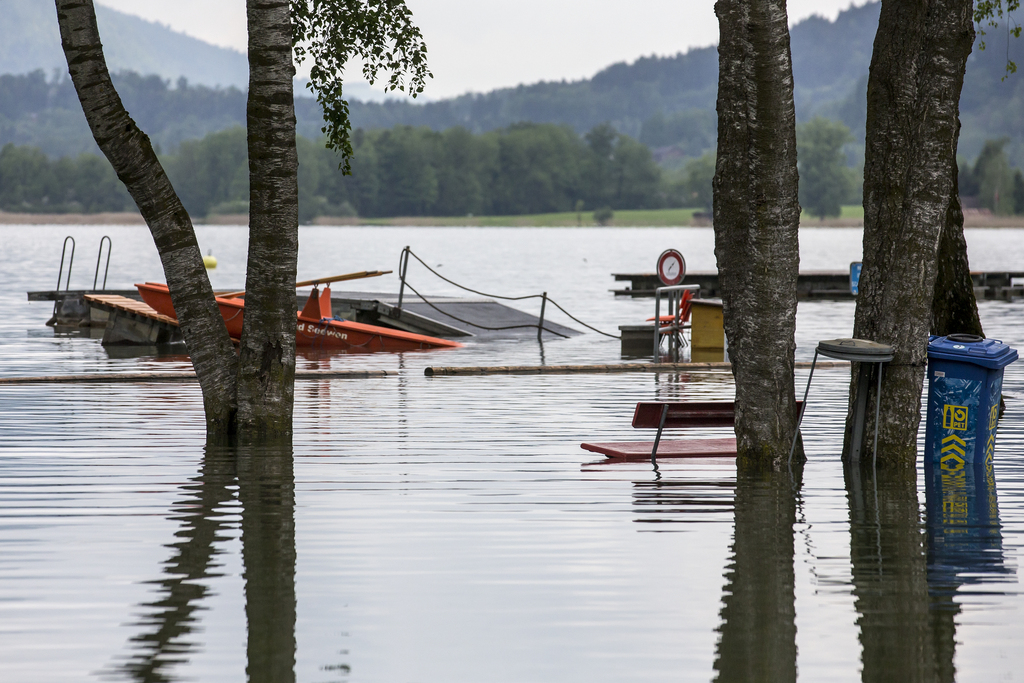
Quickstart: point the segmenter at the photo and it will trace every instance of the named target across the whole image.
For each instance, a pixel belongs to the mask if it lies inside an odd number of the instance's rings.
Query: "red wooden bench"
[[[713,402],[638,402],[633,416],[632,427],[640,429],[658,429],[654,442],[582,443],[581,448],[611,457],[631,459],[665,457],[734,457],[736,453],[736,441],[734,437],[706,438],[662,441],[663,429],[674,429],[726,427],[732,428],[734,424],[734,402]],[[797,405],[798,411],[803,403],[798,401]]]

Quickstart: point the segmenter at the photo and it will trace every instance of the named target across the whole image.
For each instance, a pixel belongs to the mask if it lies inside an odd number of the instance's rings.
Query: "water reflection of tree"
[[[247,652],[247,673],[249,682],[285,683],[295,680],[296,621],[295,568],[296,561],[294,516],[295,500],[292,449],[288,447],[277,449],[238,449],[239,496],[242,503],[242,537],[248,631]]]
[[[160,593],[159,600],[141,605],[147,614],[139,622],[142,632],[130,640],[137,652],[118,668],[132,680],[156,683],[173,680],[171,671],[174,666],[186,661],[189,654],[198,648],[198,644],[189,639],[196,625],[195,613],[210,592],[204,582],[219,575],[213,572],[215,556],[221,553],[215,544],[226,539],[225,530],[233,526],[235,510],[228,506],[234,501],[235,461],[233,454],[207,449],[198,475],[181,489],[187,494],[173,507],[173,517],[181,522],[181,529],[174,535],[181,540],[167,546],[173,550],[173,556],[164,563],[164,577],[155,582]]]
[[[954,595],[963,584],[1004,580],[1011,572],[1004,565],[994,480],[990,462],[947,471],[928,463],[925,468],[927,501],[925,524],[921,519],[917,480],[914,472],[871,471],[871,467],[846,466],[845,475],[850,507],[853,578],[862,647],[862,681],[955,681],[956,618],[961,608]]]
[[[869,465],[845,464],[844,470],[850,510],[851,556],[855,600],[862,648],[862,681],[953,681],[952,651],[955,634],[954,612],[949,610],[930,611],[927,577],[926,544],[921,522],[916,476],[913,470],[880,470],[875,475]]]
[[[173,667],[186,662],[199,645],[188,638],[196,629],[196,614],[210,590],[200,582],[217,576],[211,570],[219,541],[225,540],[224,530],[236,524],[233,486],[237,483],[240,503],[248,633],[248,681],[294,682],[296,639],[294,485],[292,448],[233,449],[207,446],[199,476],[184,488],[189,494],[175,508],[183,528],[175,535],[183,540],[170,546],[176,551],[164,567],[165,577],[158,581],[161,599],[142,606],[150,613],[138,623],[144,632],[131,639],[138,652],[120,667],[121,675],[145,683],[161,683],[175,679]]]
[[[802,472],[798,466],[794,473],[773,471],[738,462],[735,498],[735,525],[732,562],[726,573],[727,584],[721,614],[720,638],[715,664],[716,680],[723,683],[758,681],[784,682],[796,680],[797,661],[795,610],[794,539],[793,534]]]

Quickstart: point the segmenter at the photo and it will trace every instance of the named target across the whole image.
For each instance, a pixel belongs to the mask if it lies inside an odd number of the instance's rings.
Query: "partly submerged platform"
[[[799,273],[797,282],[798,300],[853,300],[857,297],[850,290],[850,271],[810,271]],[[979,300],[1003,300],[1008,301],[1024,296],[1024,271],[975,271],[971,273],[974,284],[975,297]],[[630,281],[630,288],[612,290],[616,296],[653,297],[657,287],[663,286],[656,273],[614,273],[615,281]],[[700,284],[700,298],[712,298],[721,296],[718,272],[686,272],[683,284]]]
[[[103,346],[122,344],[141,344],[152,345],[180,343],[182,338],[177,320],[159,313],[143,302],[117,294],[84,294],[83,299],[89,307],[106,313],[105,331],[102,341]],[[92,314],[93,320],[100,317]]]
[[[537,338],[539,317],[488,298],[430,297],[426,300],[414,295],[403,297],[401,309],[398,308],[398,295],[390,293],[332,291],[332,309],[336,315],[364,323],[394,327],[408,331],[449,338],[474,337],[485,339]],[[563,338],[581,334],[576,330],[544,320],[543,339]]]
[[[398,308],[398,293],[331,291],[332,312],[338,317],[361,323],[388,327],[418,334],[464,341],[469,337],[484,340],[502,339],[537,338],[539,317],[488,298],[430,297],[426,300],[416,295],[404,295],[401,309]],[[134,302],[157,314],[142,303],[137,290],[28,291],[28,301],[56,301],[55,314],[46,324],[68,326],[105,326],[112,311],[119,311],[122,320],[137,320],[143,308],[132,309],[128,302]],[[158,325],[152,329],[139,329],[128,337],[138,336],[138,341],[123,340],[110,343],[169,343],[181,338],[172,336],[171,330],[159,327],[164,321],[157,321]],[[542,339],[551,340],[578,335],[579,331],[545,320]],[[296,293],[296,310],[300,310],[307,298],[308,293]]]
[[[736,457],[736,440],[733,436],[728,438],[686,439],[675,440],[663,439],[658,444],[657,458]],[[580,444],[582,449],[601,454],[613,459],[630,460],[650,460],[654,441],[642,441],[640,442],[591,443]]]

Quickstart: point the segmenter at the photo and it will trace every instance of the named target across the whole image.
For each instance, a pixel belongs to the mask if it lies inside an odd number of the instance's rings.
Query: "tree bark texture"
[[[726,576],[727,581],[721,614],[722,622],[715,664],[717,683],[776,683],[795,682],[797,677],[797,656],[795,610],[794,533],[800,471],[796,474],[797,484],[789,473],[755,463],[738,463],[735,502],[735,526],[732,561]]]
[[[922,528],[916,476],[905,470],[879,469],[875,475],[867,464],[846,463],[844,472],[850,508],[851,556],[855,602],[862,648],[862,681],[868,683],[892,681],[929,683],[954,680],[955,612],[935,602],[929,594],[926,543]]]
[[[714,7],[720,22],[718,114],[718,152],[714,182],[714,223],[718,271],[721,279],[725,329],[736,387],[736,429],[738,458],[780,465],[788,455],[796,424],[794,385],[795,322],[797,299],[799,202],[792,70],[785,0],[719,0]]]
[[[57,19],[70,74],[94,138],[133,198],[149,227],[159,254],[186,345],[202,389],[208,429],[213,432],[227,432],[232,429],[235,409],[235,381],[237,357],[216,303],[190,219],[169,181],[146,134],[141,131],[125,109],[110,79],[97,26],[93,0],[56,0]]]
[[[931,334],[943,336],[955,333],[964,333],[984,336],[970,273],[966,242],[963,230],[963,216],[958,187],[958,168],[954,163],[952,188],[940,234],[937,258],[937,267],[932,306]]]
[[[883,0],[873,52],[868,85],[864,193],[863,267],[855,317],[854,336],[894,346],[894,360],[886,367],[882,389],[877,461],[880,467],[914,467],[922,385],[925,371],[928,335],[931,329],[940,239],[946,221],[956,222],[959,207],[950,206],[956,194],[956,153],[959,128],[958,109],[966,63],[974,38],[971,0]],[[843,457],[848,457],[852,439],[852,419],[858,372],[857,363],[852,371],[850,406]],[[867,431],[874,430],[874,391],[869,399]]]
[[[297,161],[293,96],[292,27],[288,0],[247,0],[249,79],[247,130],[250,183],[250,215],[245,314],[239,361],[238,384],[238,411],[239,437],[243,443],[276,438],[290,438],[292,425],[296,325],[295,294],[298,241],[298,218]]]

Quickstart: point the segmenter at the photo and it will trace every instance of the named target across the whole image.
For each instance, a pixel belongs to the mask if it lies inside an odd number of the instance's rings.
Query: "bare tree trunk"
[[[233,428],[235,409],[235,380],[237,361],[234,349],[215,301],[190,218],[178,198],[155,154],[149,139],[137,126],[125,109],[110,79],[97,27],[93,0],[56,0],[57,18],[69,71],[94,138],[133,198],[149,227],[159,254],[186,345],[202,389],[208,429],[212,433],[228,434]]]
[[[298,199],[293,92],[292,31],[289,2],[282,0],[247,0],[250,76],[247,111],[248,148],[250,179],[250,215],[246,305],[238,372],[238,418],[240,439],[250,442],[273,438],[290,439],[292,426],[296,323],[295,285],[298,242]]]
[[[958,107],[966,63],[974,38],[971,0],[885,0],[882,5],[868,83],[864,193],[865,222],[861,279],[853,335],[894,346],[894,361],[887,366],[882,387],[878,461],[880,466],[914,467],[921,397],[937,272],[936,263],[943,224],[957,216],[950,199],[956,195],[956,153],[959,127]],[[858,367],[853,368],[844,457],[849,457]],[[874,410],[870,409],[868,430],[873,430]]]
[[[715,9],[720,22],[718,116],[718,152],[714,185],[714,221],[717,263],[721,281],[726,331],[736,388],[736,432],[739,458],[777,465],[788,455],[796,424],[794,385],[795,322],[797,299],[799,202],[792,72],[785,0],[718,0]]]
[[[784,682],[797,680],[797,657],[795,607],[794,535],[801,464],[796,466],[796,483],[790,474],[755,464],[738,462],[735,498],[735,529],[732,550],[733,554],[723,600],[721,634],[714,665],[717,683]]]

